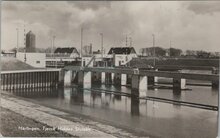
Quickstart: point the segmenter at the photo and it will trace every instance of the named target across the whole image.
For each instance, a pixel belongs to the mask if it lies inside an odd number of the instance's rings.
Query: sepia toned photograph
[[[3,1],[0,4],[1,15],[0,48],[1,55],[0,60],[1,71],[0,88],[0,137],[68,137],[91,138],[220,138],[219,89],[220,37],[220,1],[61,1]]]

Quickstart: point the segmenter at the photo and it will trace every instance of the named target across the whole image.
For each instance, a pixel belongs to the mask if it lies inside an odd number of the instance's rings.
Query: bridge
[[[124,68],[102,67],[81,67],[71,66],[67,66],[62,70],[63,74],[63,81],[64,85],[71,85],[71,82],[77,82],[77,84],[84,87],[85,83],[87,87],[91,87],[90,86],[93,81],[99,80],[101,84],[102,83],[108,84],[123,85],[130,84],[132,89],[137,90],[147,90],[149,85],[154,85],[157,78],[158,77],[172,78],[173,80],[173,90],[178,91],[182,91],[180,90],[187,88],[185,87],[186,83],[186,79],[195,80],[202,80],[209,81],[211,82],[213,87],[219,87],[219,75],[217,74],[204,74],[186,73],[178,72],[164,71],[146,70],[127,68],[128,69]]]
[[[124,68],[102,67],[89,67],[71,66],[67,66],[62,69],[35,69],[27,70],[5,71],[1,71],[1,89],[6,90],[11,89],[24,88],[45,87],[56,86],[54,87],[72,85],[73,82],[80,86],[85,87],[90,87],[93,82],[108,84],[121,85],[130,85],[133,90],[147,90],[149,86],[154,86],[157,81],[157,77],[173,78],[173,91],[180,91],[186,88],[186,79],[195,80],[203,80],[211,82],[214,89],[219,87],[219,74],[203,74],[187,73],[166,71],[146,70],[135,68],[134,69],[130,68]]]

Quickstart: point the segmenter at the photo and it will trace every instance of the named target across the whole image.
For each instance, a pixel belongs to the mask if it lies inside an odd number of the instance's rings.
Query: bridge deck
[[[159,77],[174,78],[181,78],[185,79],[200,80],[217,81],[219,80],[219,75],[217,74],[203,74],[187,73],[183,73],[167,71],[161,71],[143,70],[139,70],[139,73],[135,73],[135,69],[124,69],[120,68],[106,67],[78,67],[68,66],[63,69],[68,70],[80,71],[80,70],[88,72],[90,71],[93,72],[107,72],[112,73],[129,74],[135,74],[143,76],[155,76]]]

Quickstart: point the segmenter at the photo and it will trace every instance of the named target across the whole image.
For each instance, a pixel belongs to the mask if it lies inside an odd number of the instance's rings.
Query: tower
[[[32,33],[32,31],[29,31],[26,35],[26,52],[35,52],[35,47],[36,43],[35,38],[35,34]]]

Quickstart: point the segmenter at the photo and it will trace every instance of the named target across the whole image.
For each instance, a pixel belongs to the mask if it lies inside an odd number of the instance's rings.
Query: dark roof
[[[78,53],[77,49],[74,47],[66,47],[64,48],[58,48],[53,52],[56,53],[66,53],[70,54],[74,52],[74,50]]]
[[[114,47],[110,49],[108,53],[109,54],[114,54],[112,53],[117,54],[127,54],[136,53],[135,49],[132,47]]]

